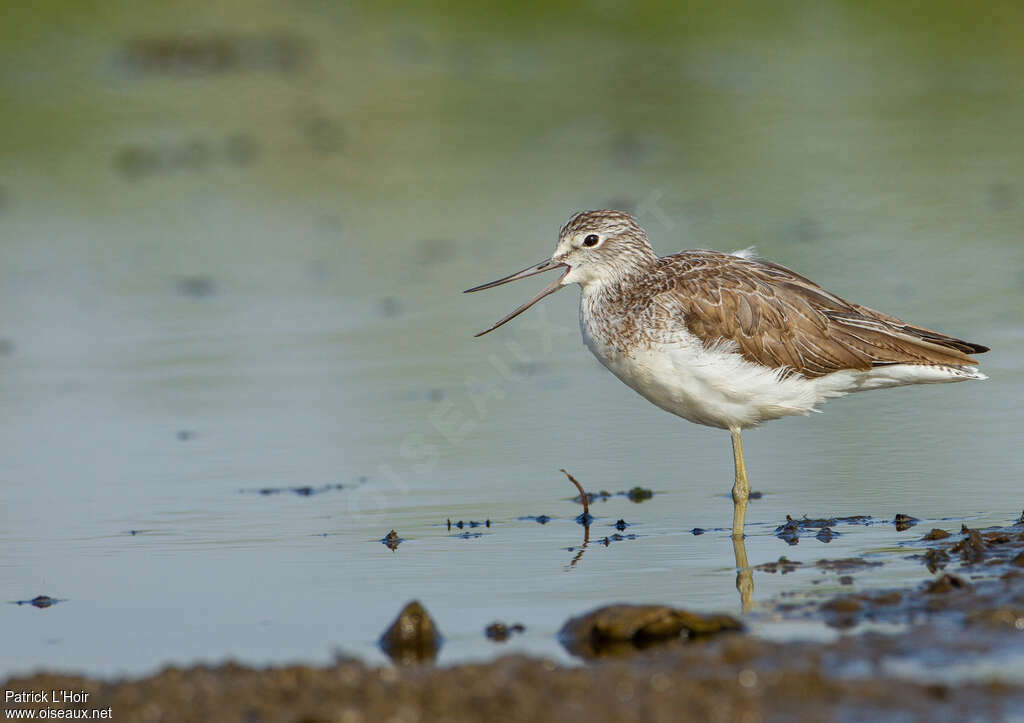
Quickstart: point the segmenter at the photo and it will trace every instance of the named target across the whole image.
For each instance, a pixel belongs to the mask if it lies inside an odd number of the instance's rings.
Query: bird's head
[[[625,212],[610,210],[594,210],[575,214],[561,229],[554,253],[550,259],[493,282],[469,289],[465,293],[486,289],[557,268],[562,270],[561,276],[526,303],[477,336],[488,333],[515,317],[546,296],[569,284],[578,283],[585,289],[598,287],[626,276],[653,262],[656,258],[645,233],[632,216]]]
[[[552,260],[570,268],[562,280],[562,284],[578,283],[585,288],[594,285],[599,285],[616,280],[635,271],[655,259],[655,255],[649,243],[646,233],[628,213],[611,210],[584,211],[575,215],[562,227]]]

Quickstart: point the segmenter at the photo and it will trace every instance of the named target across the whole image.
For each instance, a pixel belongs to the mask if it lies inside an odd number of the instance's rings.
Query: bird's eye
[[[592,247],[598,244],[600,238],[595,234],[588,234],[583,241],[583,245],[588,247]]]

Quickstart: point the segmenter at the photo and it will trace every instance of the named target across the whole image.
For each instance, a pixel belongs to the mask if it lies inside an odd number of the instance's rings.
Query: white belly
[[[675,342],[636,346],[624,352],[592,335],[586,324],[581,324],[585,344],[603,365],[622,381],[657,406],[692,422],[719,428],[745,428],[785,416],[808,414],[825,400],[852,392],[908,384],[947,382],[986,378],[974,368],[950,368],[904,364],[880,367],[865,371],[841,371],[811,379],[796,374],[781,380],[780,372],[749,362],[727,345],[707,348],[696,338],[688,335]]]

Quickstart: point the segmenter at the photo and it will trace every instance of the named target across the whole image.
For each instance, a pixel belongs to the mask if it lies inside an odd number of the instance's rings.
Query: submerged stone
[[[950,560],[949,555],[943,550],[930,549],[924,554],[923,559],[930,573],[934,573],[941,569],[943,569]]]
[[[961,530],[961,534],[965,537],[950,548],[950,552],[959,554],[963,562],[968,563],[972,563],[980,561],[984,556],[986,549],[986,545],[978,530],[968,528],[964,525]]]
[[[786,556],[781,556],[778,561],[764,563],[754,566],[755,569],[774,574],[779,573],[784,575],[795,570],[799,566],[803,564],[802,562],[789,560]]]
[[[521,633],[525,631],[525,626],[520,623],[510,625],[497,621],[485,627],[485,636],[489,639],[495,642],[504,642],[515,633]]]
[[[855,557],[853,558],[831,559],[825,559],[819,560],[814,564],[820,569],[839,572],[868,567],[875,567],[882,566],[883,562]]]
[[[380,638],[379,644],[382,649],[396,664],[405,664],[427,662],[434,660],[441,645],[441,636],[433,620],[419,601],[412,601],[405,606],[398,616]]]
[[[703,615],[663,605],[640,605],[619,604],[603,607],[567,621],[559,632],[561,643],[572,653],[586,659],[633,652],[657,643],[709,635],[727,631],[739,631],[744,628],[737,619],[725,614]]]
[[[945,593],[961,589],[970,589],[971,585],[958,576],[946,573],[939,578],[926,584],[924,588],[925,592],[930,594]]]
[[[835,531],[830,527],[823,527],[816,533],[815,538],[822,542],[827,543],[831,541],[834,537],[839,535],[839,533]]]
[[[898,513],[894,518],[893,523],[898,531],[903,531],[912,527],[918,524],[919,520],[909,515]]]
[[[861,602],[851,597],[837,597],[821,605],[819,609],[824,615],[826,624],[832,627],[843,629],[853,627],[857,622],[863,607]]]
[[[638,503],[653,497],[653,491],[649,489],[638,486],[635,486],[629,490],[626,494],[629,500],[635,503]]]
[[[24,600],[14,601],[18,605],[30,605],[39,608],[47,608],[61,601],[61,600],[45,595],[39,595],[29,600]]]
[[[994,628],[1002,628],[1007,627],[1017,631],[1024,630],[1024,608],[1016,607],[1009,605],[1000,605],[992,607],[985,607],[968,613],[965,618],[965,622],[969,625],[982,625]]]

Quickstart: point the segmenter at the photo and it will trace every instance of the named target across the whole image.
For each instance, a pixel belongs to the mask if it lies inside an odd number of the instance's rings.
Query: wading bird
[[[584,343],[608,370],[655,405],[692,422],[731,431],[735,467],[733,537],[742,539],[749,485],[741,443],[741,430],[788,415],[808,414],[826,400],[859,391],[905,385],[985,379],[971,355],[989,351],[986,347],[933,331],[840,298],[789,269],[742,252],[730,254],[706,250],[690,250],[658,258],[644,231],[629,214],[611,209],[577,213],[563,226],[552,258],[506,277],[468,290],[474,292],[559,268],[562,275],[527,302],[478,335],[497,329],[546,296],[573,282],[581,286],[579,319]]]

